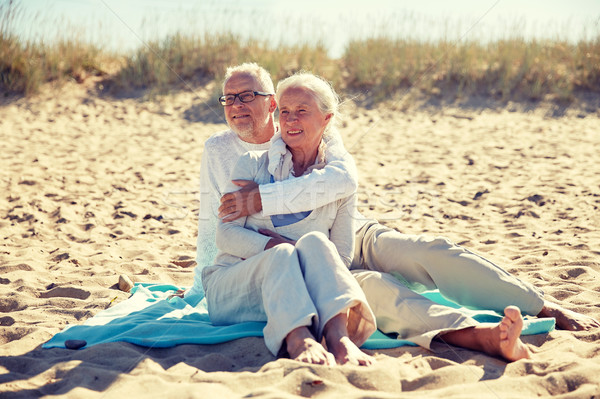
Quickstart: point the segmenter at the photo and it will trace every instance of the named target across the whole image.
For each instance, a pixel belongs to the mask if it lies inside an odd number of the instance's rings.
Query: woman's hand
[[[262,203],[259,188],[256,182],[249,180],[231,180],[235,185],[241,187],[240,190],[223,195],[220,200],[221,204],[218,209],[219,213],[218,216],[225,222],[230,222],[242,217],[248,216],[260,212],[262,209]]]
[[[267,229],[260,229],[257,231],[261,234],[271,237],[271,238],[266,245],[264,249],[265,250],[269,249],[277,245],[285,243],[288,243],[295,246],[296,242],[296,241],[288,239],[285,237],[275,232],[271,231]]]

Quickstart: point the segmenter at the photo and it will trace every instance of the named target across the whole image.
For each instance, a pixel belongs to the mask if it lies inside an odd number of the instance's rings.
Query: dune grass
[[[206,35],[198,37],[183,36],[179,33],[163,40],[150,42],[127,57],[123,66],[111,79],[115,82],[118,88],[125,89],[130,87],[139,88],[151,88],[163,93],[174,86],[181,87],[190,84],[199,79],[212,79],[221,80],[227,66],[234,65],[245,62],[256,62],[268,69],[276,80],[301,69],[320,71],[329,79],[336,83],[340,82],[338,68],[329,68],[334,61],[326,56],[326,50],[322,45],[306,46],[294,46],[281,48],[276,51],[270,49],[266,43],[254,40],[245,41],[230,33],[218,35]]]
[[[344,69],[348,72],[348,86],[372,91],[382,98],[401,90],[416,88],[429,95],[439,95],[443,93],[452,93],[458,97],[468,95],[484,95],[503,100],[538,100],[548,98],[559,101],[571,101],[578,92],[600,92],[600,36],[594,40],[571,44],[559,41],[540,42],[517,39],[498,41],[487,44],[473,42],[456,44],[443,42],[437,43],[422,43],[398,41],[383,39],[361,42],[354,42],[349,45],[344,58]]]
[[[70,79],[81,82],[91,75],[105,75],[103,64],[112,62],[111,57],[95,46],[76,40],[62,40],[49,44],[31,42],[22,40],[12,32],[12,25],[20,21],[21,11],[18,5],[11,2],[0,4],[0,90],[7,94],[14,93],[29,95],[37,93],[43,84],[49,82],[61,82]]]
[[[99,76],[113,92],[136,88],[161,93],[185,88],[200,81],[220,80],[227,66],[253,60],[266,67],[276,81],[299,70],[308,70],[328,78],[341,92],[362,93],[377,102],[415,89],[425,96],[459,98],[473,95],[486,96],[504,101],[549,99],[561,102],[571,102],[581,93],[600,92],[600,33],[576,44],[561,40],[541,41],[514,38],[485,43],[474,41],[419,41],[415,39],[401,40],[383,37],[351,41],[340,58],[331,59],[324,43],[272,47],[258,40],[244,40],[231,33],[190,35],[175,34],[159,41],[152,41],[127,54],[115,54],[75,39],[48,43],[27,41],[13,34],[11,28],[19,14],[18,3],[8,2],[0,6],[0,91],[6,94],[29,95],[36,94],[45,83],[82,82],[91,76]]]

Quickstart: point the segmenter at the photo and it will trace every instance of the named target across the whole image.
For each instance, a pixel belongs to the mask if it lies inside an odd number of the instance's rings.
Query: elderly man
[[[277,130],[274,115],[277,105],[273,96],[274,88],[269,74],[256,64],[244,64],[227,70],[221,100],[230,130],[215,134],[206,141],[202,158],[200,184],[200,203],[197,248],[197,265],[194,278],[194,285],[185,296],[202,293],[201,273],[203,267],[213,264],[216,252],[215,235],[218,217],[226,221],[259,212],[268,215],[306,211],[352,194],[357,188],[355,166],[351,156],[344,149],[340,138],[335,136],[327,144],[328,166],[292,181],[283,181],[259,186],[247,181],[235,182],[241,188],[238,192],[226,194],[224,190],[239,156],[248,151],[267,151],[271,138]],[[378,326],[388,333],[418,324],[423,327],[440,325],[439,315],[433,315],[429,310],[435,304],[419,297],[404,310],[380,295],[381,283],[393,288],[395,283],[389,278],[389,274],[399,277],[409,286],[414,285],[439,290],[445,296],[464,306],[501,311],[507,306],[516,305],[526,314],[544,317],[555,317],[559,328],[571,330],[581,330],[600,326],[594,319],[565,309],[544,299],[542,292],[531,285],[516,278],[495,264],[445,239],[402,234],[357,214],[356,249],[351,269],[362,269],[381,272],[382,278],[367,278],[359,280],[378,319]],[[270,247],[282,238],[264,231]],[[459,335],[447,341],[463,346],[464,337]],[[452,318],[440,322],[451,324]],[[452,338],[447,333],[443,338]]]

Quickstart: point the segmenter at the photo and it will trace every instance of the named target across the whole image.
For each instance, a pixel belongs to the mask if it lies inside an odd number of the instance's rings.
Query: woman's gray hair
[[[319,76],[306,72],[299,72],[278,82],[276,92],[276,101],[279,103],[280,98],[285,91],[292,88],[301,88],[309,90],[313,95],[318,105],[321,112],[325,114],[333,114],[325,132],[326,133],[331,129],[336,128],[339,118],[339,111],[340,99],[330,83]]]
[[[247,74],[255,77],[259,83],[263,91],[270,93],[275,93],[274,85],[270,75],[268,71],[256,63],[244,63],[239,65],[227,68],[223,82],[222,88],[223,92],[226,84],[231,77],[236,74]]]

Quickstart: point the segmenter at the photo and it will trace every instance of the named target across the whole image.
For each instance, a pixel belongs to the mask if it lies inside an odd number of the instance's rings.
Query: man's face
[[[226,119],[229,126],[242,140],[249,142],[255,142],[264,135],[264,131],[270,120],[270,115],[274,110],[275,104],[272,96],[261,96],[257,95],[253,101],[244,103],[237,97],[232,105],[225,105],[224,110]],[[223,95],[238,94],[247,91],[264,91],[254,76],[244,73],[239,73],[234,75],[226,82]]]

